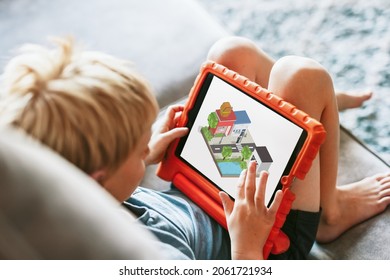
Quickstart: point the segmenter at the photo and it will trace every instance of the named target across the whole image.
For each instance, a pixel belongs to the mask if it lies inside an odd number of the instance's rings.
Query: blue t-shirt
[[[145,225],[160,241],[156,246],[159,246],[159,250],[169,259],[197,259],[201,260],[218,259],[230,259],[230,241],[228,232],[178,190],[174,188],[168,191],[161,192],[139,187],[128,200],[124,202],[124,206],[136,215],[141,223]]]

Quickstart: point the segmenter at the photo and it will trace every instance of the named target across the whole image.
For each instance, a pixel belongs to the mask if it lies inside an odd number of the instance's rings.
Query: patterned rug
[[[291,54],[307,56],[315,59],[324,65],[330,72],[334,81],[336,89],[354,91],[370,89],[374,92],[374,97],[361,108],[347,111],[340,114],[340,121],[371,148],[390,163],[390,0],[323,0],[319,1],[305,0],[198,0],[202,5],[214,16],[220,21],[223,26],[233,34],[248,37],[255,41],[258,45],[275,58]]]

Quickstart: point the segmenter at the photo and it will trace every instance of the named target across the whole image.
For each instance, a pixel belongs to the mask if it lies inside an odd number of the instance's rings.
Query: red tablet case
[[[268,258],[270,253],[277,254],[281,253],[287,250],[290,244],[289,239],[281,230],[295,197],[289,188],[294,178],[304,179],[311,166],[312,162],[318,153],[320,146],[325,140],[326,133],[321,123],[312,118],[305,113],[289,103],[253,82],[233,71],[212,61],[208,61],[203,64],[192,88],[181,118],[177,124],[180,127],[185,126],[188,120],[188,111],[192,109],[196,101],[200,88],[209,72],[237,87],[249,95],[262,102],[282,115],[307,131],[307,138],[291,169],[289,174],[281,179],[283,195],[283,199],[278,211],[275,223],[268,238],[263,252],[264,258]],[[220,224],[227,228],[226,220],[222,204],[219,195],[220,190],[213,185],[200,174],[190,167],[183,161],[174,154],[177,147],[179,140],[176,140],[169,148],[166,156],[160,164],[157,171],[157,175],[161,178],[168,181],[172,181],[174,185],[204,210]]]

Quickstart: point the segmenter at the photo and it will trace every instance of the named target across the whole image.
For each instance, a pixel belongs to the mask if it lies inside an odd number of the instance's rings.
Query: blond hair
[[[84,171],[89,174],[102,168],[113,171],[120,166],[138,143],[141,137],[151,126],[156,117],[158,110],[157,102],[145,81],[130,69],[127,62],[99,52],[76,51],[72,39],[55,39],[57,47],[51,48],[34,45],[29,45],[22,48],[20,54],[11,60],[5,69],[0,102],[0,123],[19,127],[57,152]]]

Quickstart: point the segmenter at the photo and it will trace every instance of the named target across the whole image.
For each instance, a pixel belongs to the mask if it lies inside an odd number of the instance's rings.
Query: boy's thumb
[[[187,127],[177,127],[163,134],[165,135],[168,142],[171,142],[177,138],[180,138],[188,134],[188,130],[189,131]]]

